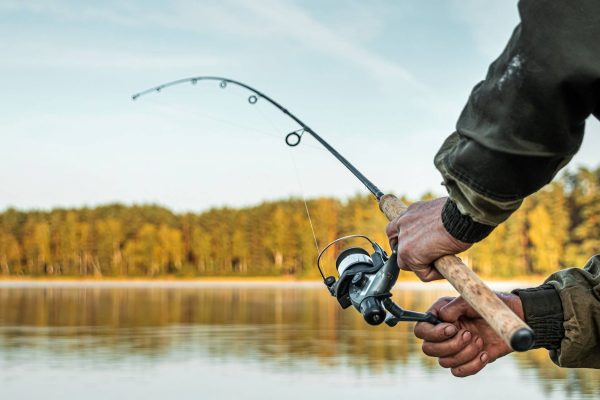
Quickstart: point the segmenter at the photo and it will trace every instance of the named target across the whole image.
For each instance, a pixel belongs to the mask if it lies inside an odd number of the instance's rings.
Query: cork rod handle
[[[534,338],[532,329],[526,324],[503,302],[493,292],[479,277],[456,256],[448,255],[435,261],[434,266],[451,284],[460,294],[488,323],[497,334],[515,351],[526,351],[532,347]],[[404,213],[407,208],[398,198],[387,193],[379,200],[379,207],[390,221]]]

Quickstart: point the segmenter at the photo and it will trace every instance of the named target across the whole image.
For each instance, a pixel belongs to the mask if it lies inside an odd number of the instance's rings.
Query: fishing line
[[[293,154],[292,149],[290,149],[289,152],[292,163],[294,167],[296,176],[297,182],[300,188],[301,194],[302,199],[304,203],[305,209],[309,222],[314,241],[316,248],[317,256],[319,255],[320,249],[312,220],[309,209],[304,192],[302,182],[300,178],[299,171],[295,158]]]
[[[247,125],[239,122],[221,118],[214,114],[204,111],[196,111],[195,113],[197,118],[212,120],[222,124],[267,136],[271,139],[274,138],[281,140],[280,135],[272,133],[270,131]],[[290,157],[294,170],[306,214],[315,246],[317,255],[319,254],[320,249],[314,226],[308,205],[302,182],[300,176],[298,166],[290,147]],[[249,102],[256,107],[256,109],[261,117],[269,126],[269,128],[278,131],[286,131],[290,128],[276,124],[272,117],[268,117],[257,102],[258,98]],[[322,148],[308,144],[303,144],[307,147],[321,151],[326,151]],[[156,101],[152,101],[153,104],[157,105]],[[221,84],[221,88],[226,88],[225,87]]]
[[[229,119],[221,118],[217,114],[206,112],[204,108],[203,111],[194,111],[193,120],[199,121],[203,119],[210,120],[239,129],[242,129],[246,132],[251,132],[256,133],[271,139],[276,139],[279,143],[281,140],[281,134],[276,134],[269,130],[268,129],[273,129],[279,132],[289,130],[289,128],[284,128],[281,126],[277,126],[272,119],[268,118],[264,110],[260,109],[259,103],[253,104],[257,109],[262,118],[270,125],[269,128],[261,129],[254,126],[244,124],[237,121],[237,116],[235,122]],[[166,110],[163,103],[153,100],[149,100],[149,102],[163,112],[175,114],[183,113],[184,109],[169,107]],[[322,152],[328,152],[321,147],[308,143],[303,143],[303,146]]]
[[[306,132],[315,139],[337,159],[380,201],[385,194],[371,181],[365,176],[361,172],[326,141],[312,129],[296,116],[276,101],[262,92],[242,82],[227,78],[215,76],[196,76],[198,77],[185,78],[165,83],[145,90],[132,95],[132,100],[136,100],[140,97],[150,93],[157,93],[169,87],[186,83],[190,83],[194,85],[201,81],[215,81],[219,82],[219,86],[224,89],[230,84],[243,88],[252,93],[248,98],[248,103],[254,105],[259,101],[266,101],[297,123],[302,128],[291,132],[286,135],[286,144],[292,148],[300,144],[302,135]]]
[[[290,128],[274,118],[267,115],[266,111],[261,108],[264,102],[261,103],[257,102],[255,103],[251,103],[255,108],[264,121],[269,124],[271,128],[278,132],[283,132],[290,131]],[[268,132],[265,130],[254,128],[247,125],[247,129],[251,131],[255,131],[281,140],[281,135]],[[313,145],[309,143],[303,143],[303,146],[323,152],[327,152],[327,150],[322,147]],[[244,127],[244,125],[236,124],[240,127]],[[237,96],[245,99],[245,96]],[[224,122],[228,121],[222,120]]]
[[[155,100],[152,98],[147,101],[159,110],[159,112],[164,113],[168,116],[173,116],[179,119],[183,115],[195,122],[206,120],[211,120],[230,127],[236,128],[236,135],[238,130],[245,132],[251,132],[274,139],[281,140],[281,135],[273,133],[271,131],[240,123],[238,117],[227,119],[221,117],[215,113],[208,112],[205,107],[201,107],[200,110],[194,110],[190,118],[190,116],[185,107],[165,107],[164,103]],[[213,135],[217,135],[219,134],[209,131],[207,132]]]
[[[391,300],[391,290],[398,277],[399,270],[395,250],[388,256],[378,244],[371,242],[375,252],[371,254],[363,248],[350,248],[341,252],[336,261],[339,280],[332,276],[325,277],[318,265],[329,293],[337,298],[342,309],[353,305],[370,325],[377,325],[384,322],[393,327],[400,321],[427,321],[435,324],[438,320],[432,314],[418,313],[402,309]],[[523,351],[530,349],[534,341],[533,331],[492,292],[459,258],[452,256],[445,256],[434,262],[435,266],[464,297],[469,304],[485,318],[495,332],[514,350]],[[407,208],[398,198],[390,194],[385,194],[371,181],[317,133],[282,105],[264,93],[242,82],[217,76],[198,76],[165,83],[132,95],[133,101],[146,94],[159,92],[168,87],[185,83],[196,84],[200,81],[216,81],[223,90],[229,84],[246,89],[251,93],[247,100],[252,106],[259,101],[269,103],[298,124],[299,128],[288,133],[285,137],[286,144],[292,148],[299,145],[304,134],[309,134],[326,149],[356,177],[377,199],[381,210],[390,220],[402,214]],[[302,191],[306,211],[317,250],[319,250],[318,242],[306,200]],[[297,166],[292,156],[299,185],[302,187]],[[325,247],[330,248],[338,240]]]
[[[314,242],[316,248],[317,256],[319,255],[320,249],[314,226],[309,209],[308,204],[301,179],[297,162],[291,148],[289,148],[289,152],[291,161],[294,168],[297,183],[300,190],[301,198],[302,198],[305,210],[310,227]],[[277,124],[272,117],[270,117],[262,110],[260,105],[255,105],[256,109],[263,119],[274,129],[278,131],[284,131],[283,126]],[[324,152],[324,149],[314,146],[308,145],[308,147],[314,148]]]
[[[300,144],[304,133],[308,134],[323,146],[323,148],[304,144],[306,146],[328,151],[365,185],[368,190],[379,200],[384,195],[381,191],[325,140],[301,120],[280,104],[265,94],[241,82],[226,78],[211,76],[200,76],[196,77],[180,79],[172,82],[165,83],[132,95],[132,100],[135,100],[142,96],[152,92],[157,93],[168,87],[185,83],[190,83],[195,86],[199,81],[217,81],[221,89],[227,88],[229,84],[243,88],[253,93],[247,97],[248,104],[255,105],[260,101],[265,101],[278,109],[301,127],[288,133],[285,138],[286,144],[290,147],[295,147]],[[300,176],[298,166],[291,152],[290,153],[298,184],[300,188],[302,197],[314,240],[317,253],[319,253],[319,247],[318,242]],[[270,136],[275,136],[270,133],[260,131],[255,128],[246,127],[240,124],[236,124],[229,121],[223,121],[219,118],[212,117],[214,119],[232,125]],[[269,123],[279,130],[271,119],[265,117],[260,109],[258,110]]]

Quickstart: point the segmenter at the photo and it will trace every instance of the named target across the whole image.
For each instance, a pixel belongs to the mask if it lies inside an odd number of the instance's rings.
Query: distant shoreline
[[[323,287],[323,282],[318,279],[298,279],[286,277],[223,277],[185,278],[166,277],[156,278],[90,278],[62,277],[58,278],[38,277],[0,277],[0,288],[42,288],[46,287],[57,288],[200,288],[216,288],[239,287],[255,288],[266,287],[296,287],[300,288]],[[483,279],[493,290],[505,291],[517,288],[537,286],[543,282],[543,278],[530,277],[515,279]],[[414,279],[407,279],[398,281],[394,288],[417,290],[453,290],[450,284],[446,281],[439,281],[424,283]]]

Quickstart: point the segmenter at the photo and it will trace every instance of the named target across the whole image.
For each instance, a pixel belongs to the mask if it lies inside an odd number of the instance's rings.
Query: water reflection
[[[0,356],[3,370],[13,371],[13,378],[21,376],[16,371],[19,365],[34,365],[39,368],[85,365],[93,371],[134,364],[155,366],[165,362],[180,362],[192,360],[210,364],[208,379],[222,366],[228,366],[225,370],[248,363],[287,376],[309,376],[312,370],[324,374],[337,374],[341,371],[357,380],[397,379],[407,374],[449,376],[448,372],[440,369],[435,361],[421,355],[419,342],[413,338],[411,324],[400,324],[394,328],[368,326],[357,313],[350,310],[342,311],[334,300],[321,288],[286,286],[277,287],[144,287],[0,288]],[[600,393],[600,372],[592,370],[568,370],[556,368],[549,360],[544,350],[514,356],[490,367],[487,373],[475,379],[507,378],[507,374],[531,378],[537,397],[575,398]],[[407,309],[423,310],[444,292],[403,290],[394,294],[395,300]],[[520,384],[524,382],[502,382],[502,384]]]

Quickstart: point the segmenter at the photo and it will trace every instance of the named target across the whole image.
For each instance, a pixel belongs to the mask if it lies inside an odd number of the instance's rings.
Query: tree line
[[[316,246],[302,199],[292,198],[286,200],[267,202],[248,208],[215,208],[202,213],[176,213],[156,205],[129,206],[114,204],[91,208],[55,209],[48,211],[23,211],[9,208],[0,214],[0,275],[58,276],[139,276],[150,277],[170,275],[184,276],[281,276],[316,277]],[[600,168],[593,170],[583,168],[562,177],[526,200],[518,211],[507,221],[494,230],[491,236],[462,255],[464,261],[479,273],[486,276],[509,277],[551,273],[562,268],[582,266],[591,255],[600,252]],[[340,236],[355,233],[363,233],[382,244],[387,244],[385,233],[386,221],[371,196],[358,195],[344,201],[331,198],[317,198],[307,202],[319,247]],[[323,260],[332,269],[337,247]]]

